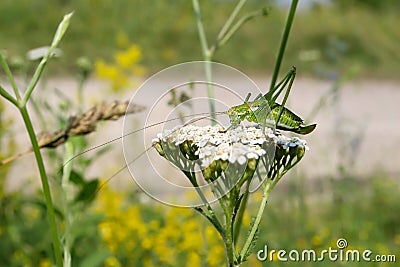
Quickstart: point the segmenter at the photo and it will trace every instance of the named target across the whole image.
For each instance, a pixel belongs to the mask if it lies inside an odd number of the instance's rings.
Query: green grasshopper
[[[244,103],[240,105],[232,107],[225,113],[230,117],[231,127],[235,127],[241,123],[239,122],[246,120],[250,122],[261,124],[264,129],[266,124],[273,124],[267,120],[271,116],[277,129],[288,131],[304,135],[312,132],[316,128],[316,124],[304,125],[304,121],[292,111],[285,107],[286,102],[290,92],[296,73],[295,67],[293,67],[282,81],[266,94],[257,96],[255,100],[251,102],[248,102],[250,95],[248,95]],[[276,103],[277,99],[288,84],[288,88],[281,104]]]

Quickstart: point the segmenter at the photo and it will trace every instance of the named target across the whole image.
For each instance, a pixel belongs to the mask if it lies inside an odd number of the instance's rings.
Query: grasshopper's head
[[[236,110],[237,106],[233,107],[232,106],[229,110],[228,108],[227,115],[229,116],[230,122],[234,127],[240,124],[240,117],[237,111]]]

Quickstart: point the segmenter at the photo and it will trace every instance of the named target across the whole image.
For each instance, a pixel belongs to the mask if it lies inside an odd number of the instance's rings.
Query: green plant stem
[[[2,54],[0,52],[0,61],[3,68],[6,73],[7,76],[14,91],[15,96],[17,101],[20,101],[21,97],[18,89],[15,82],[14,78],[8,65]]]
[[[17,107],[19,107],[19,102],[12,96],[2,87],[0,85],[0,95],[2,96],[9,101],[14,105]]]
[[[211,57],[210,52],[208,48],[208,44],[204,28],[202,21],[201,13],[199,4],[198,0],[192,0],[193,8],[195,13],[196,19],[196,23],[198,31],[200,41],[203,55],[205,59],[210,60],[211,60]]]
[[[211,85],[212,77],[212,68],[211,63],[213,54],[208,47],[208,44],[204,28],[202,21],[200,8],[198,0],[192,0],[193,8],[195,13],[196,19],[197,28],[198,28],[199,37],[202,49],[204,64],[205,62],[205,68],[206,80],[208,81],[207,86],[207,91],[211,116],[212,125],[214,125],[216,120],[215,109],[215,105],[214,101],[215,97],[214,87]]]
[[[201,190],[198,185],[196,179],[194,169],[190,170],[192,171],[184,171],[185,176],[187,176],[189,180],[192,184],[207,210],[207,212],[200,208],[193,208],[201,214],[208,220],[209,220],[220,234],[223,239],[225,238],[225,231],[211,206],[208,202],[206,198]]]
[[[271,181],[270,180],[266,180],[266,184],[265,184],[263,193],[263,197],[261,201],[257,215],[251,228],[248,236],[240,253],[240,259],[244,259],[250,248],[253,241],[255,235],[258,229],[266,204],[269,197],[270,193],[274,187],[271,183]]]
[[[58,235],[56,220],[52,198],[47,176],[44,165],[43,160],[38,143],[29,114],[27,110],[26,106],[22,106],[19,110],[23,118],[26,128],[27,132],[28,132],[37,163],[40,175],[46,205],[47,209],[48,217],[50,225],[50,229],[52,236],[53,241],[53,245],[56,261],[58,267],[62,267],[62,256],[60,243]]]
[[[63,267],[71,267],[71,254],[70,249],[72,244],[71,231],[71,226],[73,223],[73,213],[71,213],[70,206],[72,193],[71,190],[70,177],[72,169],[72,162],[68,162],[68,163],[64,165],[62,179],[61,183],[63,199],[64,206],[65,222],[64,246],[63,247],[64,262]],[[65,144],[64,158],[64,162],[73,157],[74,155],[74,146],[72,141],[68,140]]]
[[[83,113],[82,112],[84,108],[83,103],[83,92],[84,84],[86,80],[86,76],[82,74],[81,74],[78,81],[77,95],[78,111],[79,113]]]
[[[267,14],[267,10],[268,9],[264,8],[263,9],[252,12],[247,14],[240,18],[222,38],[217,44],[220,47],[226,44],[233,35],[248,21],[258,16],[266,15]],[[213,48],[217,46],[213,46]]]
[[[281,41],[274,69],[273,75],[271,81],[270,88],[270,92],[275,86],[276,80],[277,80],[280,68],[285,51],[286,46],[292,25],[296,11],[298,0],[292,0],[292,1],[289,13],[286,22],[284,31],[282,35]]]
[[[236,243],[238,239],[242,225],[244,213],[246,209],[248,200],[249,192],[249,188],[251,183],[250,180],[248,180],[246,186],[246,187],[238,212],[235,226],[234,231],[234,242]]]
[[[207,91],[209,102],[210,111],[211,117],[211,124],[214,125],[215,125],[216,121],[216,117],[215,102],[214,103],[215,95],[214,88],[212,84],[211,85],[212,77],[212,66],[211,57],[210,59],[204,58],[206,59],[204,63],[205,65],[205,69],[206,77],[207,81],[209,81],[207,84]]]
[[[46,54],[45,57],[43,57],[34,74],[31,80],[28,85],[27,90],[24,95],[22,100],[21,103],[22,106],[25,106],[29,99],[34,89],[39,81],[39,79],[47,63],[50,56],[54,49],[50,48],[49,49]]]
[[[31,80],[28,85],[27,89],[21,101],[20,100],[20,105],[21,107],[25,106],[29,99],[38,82],[41,75],[48,61],[57,47],[62,38],[66,31],[69,25],[73,12],[64,16],[63,20],[62,20],[57,29],[53,39],[51,45],[44,56],[36,69],[34,74]]]
[[[212,50],[215,50],[219,45],[220,47],[220,40],[224,39],[232,24],[235,19],[240,11],[242,7],[243,7],[247,0],[240,0],[236,6],[235,7],[233,11],[230,15],[228,19],[224,25],[221,29],[217,37],[217,41]]]
[[[228,267],[235,266],[234,264],[236,260],[233,231],[232,227],[233,225],[233,214],[235,201],[231,201],[232,193],[232,191],[229,195],[228,204],[229,202],[228,208],[225,212],[225,218],[226,236],[224,240],[226,251],[228,262]]]

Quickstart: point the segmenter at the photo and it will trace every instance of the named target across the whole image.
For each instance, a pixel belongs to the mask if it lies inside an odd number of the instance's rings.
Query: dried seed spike
[[[54,148],[65,143],[70,136],[85,135],[95,131],[97,122],[107,120],[116,120],[126,115],[137,113],[143,111],[146,107],[134,104],[129,105],[129,101],[121,101],[115,100],[114,102],[108,103],[103,102],[91,108],[84,113],[78,116],[70,116],[67,121],[67,125],[64,130],[63,128],[53,132],[43,132],[37,135],[38,142],[40,148]],[[0,161],[0,166],[8,163],[33,151],[32,147],[24,152],[18,154]]]
[[[40,148],[44,147],[51,148],[56,147],[65,142],[66,138],[67,138],[66,135],[65,130],[59,130],[51,133],[46,131],[46,132],[39,133],[37,136],[38,142],[38,144]]]

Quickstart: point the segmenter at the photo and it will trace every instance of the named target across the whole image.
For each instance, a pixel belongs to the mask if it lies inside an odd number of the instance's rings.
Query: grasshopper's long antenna
[[[85,150],[75,155],[64,163],[63,167],[73,160],[82,155],[86,153],[101,147],[108,144],[112,143],[120,139],[128,136],[143,130],[147,128],[156,126],[164,123],[167,121],[161,121],[163,122],[159,122],[152,124],[148,125],[142,128],[138,129],[134,131],[115,138],[107,141],[104,143],[95,146]],[[210,113],[199,113],[197,114],[187,115],[183,116],[183,118],[189,118],[195,116],[199,116],[205,115]],[[167,122],[182,119],[182,117],[178,118],[169,119]],[[215,112],[216,115],[227,113],[225,112]],[[207,117],[203,117],[200,119],[202,119]]]
[[[287,100],[292,86],[296,75],[296,69],[293,65],[292,73],[289,84],[288,89],[287,89],[283,100],[280,109],[280,111],[277,118],[276,123],[277,125],[279,122],[280,118],[282,114]]]
[[[109,181],[110,181],[116,176],[124,170],[131,164],[141,157],[146,153],[152,148],[154,148],[151,146],[149,147],[138,155],[133,159],[132,160],[122,167],[110,177],[105,180],[97,189],[94,193],[95,196]]]

